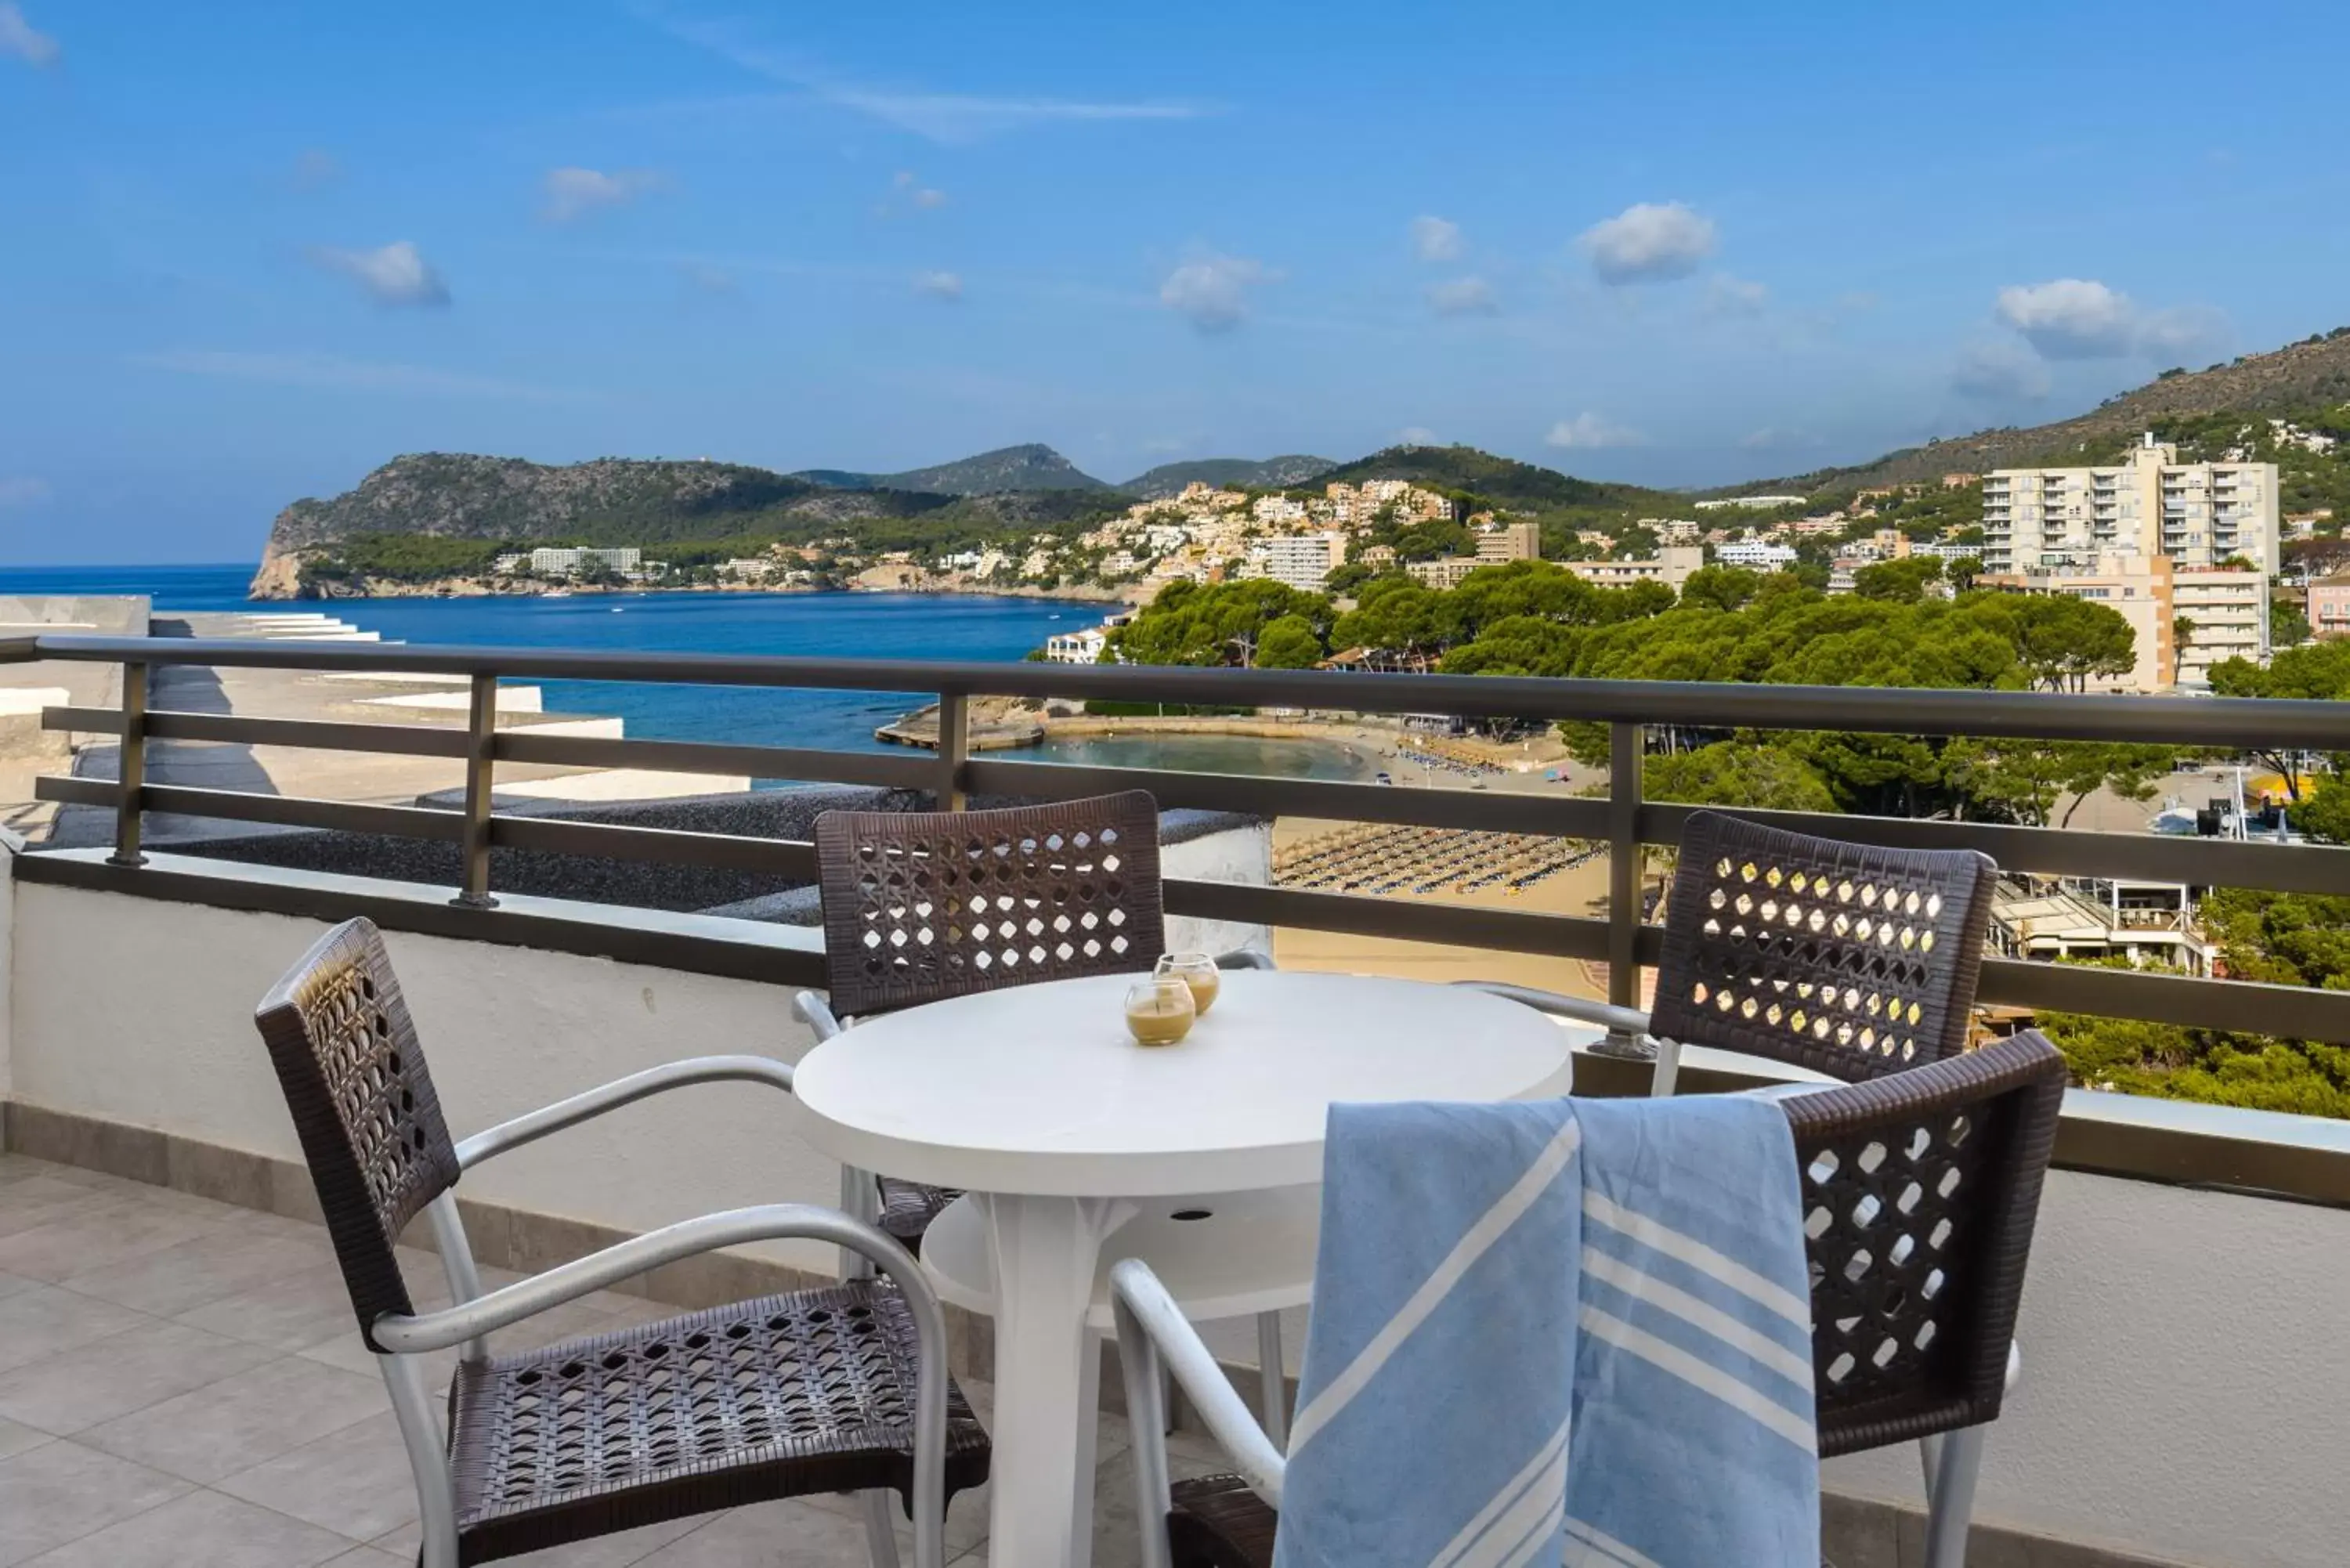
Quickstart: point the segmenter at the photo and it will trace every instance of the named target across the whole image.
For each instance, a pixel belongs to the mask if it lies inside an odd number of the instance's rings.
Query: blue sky
[[[527,456],[705,455],[770,465],[896,469],[1039,440],[1111,481],[1173,458],[1310,451],[1342,460],[1404,438],[1465,441],[1578,473],[1664,484],[1721,483],[1862,458],[1932,435],[2064,416],[2173,363],[2199,364],[2350,322],[2350,177],[2334,103],[2295,62],[2340,58],[2350,35],[2344,6],[2275,4],[2251,26],[2188,4],[1510,5],[707,5],[685,0],[352,6],[0,0],[0,559],[16,562],[248,559],[286,501],[344,489],[395,452],[436,448]]]

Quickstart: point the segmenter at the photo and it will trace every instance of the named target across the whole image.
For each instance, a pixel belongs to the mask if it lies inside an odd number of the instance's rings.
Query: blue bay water
[[[346,599],[296,605],[254,605],[244,597],[251,568],[230,566],[0,568],[0,594],[145,594],[161,618],[188,612],[296,609],[325,612],[394,643],[1016,662],[1052,635],[1096,624],[1107,607],[1087,602],[954,595],[681,593],[454,598]],[[549,711],[621,716],[631,737],[861,750],[883,750],[872,732],[931,694],[539,680]],[[1219,736],[1086,738],[1055,742],[1033,755],[1046,761],[1329,778],[1367,778],[1376,764],[1341,744]]]

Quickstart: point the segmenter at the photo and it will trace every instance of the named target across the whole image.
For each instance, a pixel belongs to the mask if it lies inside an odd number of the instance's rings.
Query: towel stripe
[[[1563,1491],[1534,1524],[1521,1546],[1500,1568],[1526,1568],[1549,1543],[1558,1539],[1565,1516],[1565,1498]]]
[[[1288,1458],[1292,1465],[1313,1438],[1362,1391],[1402,1344],[1433,1313],[1472,1265],[1522,1218],[1572,1159],[1580,1143],[1581,1126],[1571,1118],[1563,1125],[1517,1182],[1464,1233],[1451,1251],[1398,1313],[1294,1419]]]
[[[1816,1452],[1816,1436],[1813,1422],[1784,1408],[1741,1379],[1710,1365],[1688,1352],[1586,1303],[1581,1308],[1579,1321],[1586,1330],[1694,1387],[1742,1412],[1810,1454]]]
[[[1572,1421],[1571,1413],[1529,1463],[1503,1487],[1437,1554],[1430,1568],[1459,1568],[1469,1552],[1523,1494],[1546,1477],[1555,1474],[1555,1492],[1563,1501],[1565,1455]]]
[[[1630,1296],[1648,1303],[1724,1343],[1807,1391],[1814,1386],[1814,1365],[1810,1356],[1799,1356],[1772,1339],[1691,1294],[1648,1274],[1633,1264],[1586,1244],[1581,1257],[1586,1274]]]
[[[1630,1568],[1662,1568],[1662,1565],[1634,1549],[1580,1520],[1569,1518],[1565,1521],[1565,1529],[1571,1536]]]
[[[1598,1193],[1586,1190],[1582,1201],[1586,1216],[1650,1248],[1679,1260],[1774,1312],[1809,1334],[1812,1327],[1809,1296],[1795,1294],[1723,1253],[1642,1213],[1624,1208]]]

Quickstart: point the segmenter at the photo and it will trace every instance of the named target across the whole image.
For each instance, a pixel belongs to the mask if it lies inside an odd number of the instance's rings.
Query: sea
[[[244,565],[177,565],[151,566],[0,567],[0,595],[147,595],[156,615],[300,608],[328,613],[393,643],[1018,662],[1053,635],[1097,624],[1107,612],[1100,603],[973,595],[689,592],[437,598],[406,597],[255,605],[244,597],[253,568]],[[927,701],[932,694],[535,680],[550,711],[622,717],[630,737],[865,751],[887,750],[872,732]],[[1023,754],[1043,762],[1344,780],[1369,780],[1378,765],[1368,753],[1338,742],[1207,735],[1072,737]]]

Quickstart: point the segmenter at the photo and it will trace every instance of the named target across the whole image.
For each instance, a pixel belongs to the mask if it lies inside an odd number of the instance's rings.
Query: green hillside
[[[1117,487],[1145,500],[1168,499],[1177,494],[1191,483],[1201,483],[1219,487],[1257,489],[1290,488],[1316,482],[1337,467],[1330,459],[1296,453],[1261,460],[1222,458],[1194,460],[1159,465]]]
[[[1535,512],[1584,507],[1619,510],[1628,507],[1675,508],[1686,503],[1670,493],[1578,479],[1550,469],[1502,457],[1465,445],[1440,446],[1407,445],[1389,448],[1316,475],[1316,483],[1357,483],[1375,479],[1403,480],[1438,490],[1465,493],[1503,506]]]

